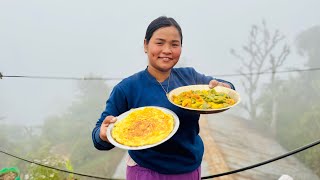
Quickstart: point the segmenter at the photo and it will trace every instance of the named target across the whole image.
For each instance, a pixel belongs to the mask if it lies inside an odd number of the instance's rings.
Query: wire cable
[[[243,73],[233,74],[229,74],[215,75],[218,76],[225,77],[230,76],[228,77],[232,76],[236,76],[249,75],[259,75],[270,74],[274,73],[277,74],[282,73],[299,72],[312,71],[316,71],[320,70],[320,67],[316,67],[318,68],[314,68],[298,69],[285,70],[273,71],[275,72],[271,71],[258,72],[252,73]]]
[[[39,163],[29,160],[26,159],[9,153],[5,152],[1,150],[0,151],[0,152],[7,155],[18,159],[29,163],[34,164],[47,168],[52,169],[63,172],[72,174],[81,176],[86,177],[94,178],[98,179],[111,180],[124,180],[122,179],[114,179],[102,177],[96,176],[80,173],[70,171],[58,168],[51,166],[46,165]]]
[[[202,179],[208,179],[223,176],[236,173],[250,169],[258,167],[272,162],[275,161],[279,160],[288,156],[290,156],[297,153],[305,150],[312,147],[317,145],[320,144],[320,139],[316,141],[307,145],[303,146],[284,154],[276,157],[259,163],[249,166],[242,168],[236,170],[230,171],[227,172],[214,175],[207,176],[205,177],[200,178]]]
[[[243,171],[261,166],[284,158],[300,152],[317,145],[320,144],[320,138],[319,140],[298,148],[289,152],[271,159],[252,165],[242,168],[235,170],[208,176],[202,177],[200,178],[203,179],[208,179],[223,176],[232,174],[237,173]],[[26,162],[31,163],[48,168],[63,172],[81,176],[93,178],[109,180],[123,180],[121,179],[114,179],[101,177],[74,172],[69,171],[46,165],[32,161],[11,154],[0,150],[0,152],[7,155],[21,160]]]
[[[70,77],[54,76],[44,76],[22,75],[4,75],[0,74],[3,76],[0,76],[0,77],[7,78],[21,78],[38,79],[47,79],[64,80],[122,80],[123,78],[112,77],[108,78],[98,77],[82,77],[84,78],[78,77]]]
[[[0,79],[7,78],[20,78],[39,79],[46,79],[65,80],[109,80],[121,80],[124,78],[116,77],[108,77],[110,78],[104,77],[82,77],[84,78],[78,77],[74,77],[54,76],[45,76],[25,75],[3,75],[0,71]],[[276,74],[283,73],[299,72],[312,71],[316,71],[320,70],[320,66],[316,68],[296,69],[286,70],[282,70],[271,72],[273,71],[269,71],[250,73],[245,73],[225,74],[219,74],[213,76],[217,77],[230,77],[234,76],[253,75],[262,75],[276,73]]]

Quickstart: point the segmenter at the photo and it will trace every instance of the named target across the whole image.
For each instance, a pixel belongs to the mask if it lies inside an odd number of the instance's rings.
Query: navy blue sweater
[[[180,122],[179,128],[175,135],[167,141],[157,146],[148,149],[140,150],[129,150],[129,154],[134,161],[141,166],[165,174],[177,174],[190,172],[198,168],[201,164],[204,151],[204,146],[199,134],[199,114],[184,110],[170,103],[166,96],[165,92],[156,79],[146,69],[123,80],[115,86],[111,93],[109,98],[106,103],[106,108],[97,122],[95,127],[92,132],[92,138],[95,147],[100,150],[109,150],[113,148],[113,145],[102,140],[99,136],[101,125],[106,116],[110,115],[117,116],[131,109],[146,106],[158,106],[167,108],[175,112],[179,118]],[[214,78],[198,73],[192,68],[174,68],[171,73],[169,87],[169,91],[181,86],[200,84],[207,84]],[[169,78],[162,82],[162,85],[166,90],[167,88]],[[217,79],[218,81],[229,83],[234,90],[234,87],[231,83],[223,80]]]

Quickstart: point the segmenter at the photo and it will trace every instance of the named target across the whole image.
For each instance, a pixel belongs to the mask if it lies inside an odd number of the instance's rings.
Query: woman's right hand
[[[102,123],[100,127],[100,133],[99,135],[102,140],[105,141],[109,142],[109,141],[106,134],[108,126],[110,126],[108,125],[117,121],[116,117],[112,116],[107,116]]]

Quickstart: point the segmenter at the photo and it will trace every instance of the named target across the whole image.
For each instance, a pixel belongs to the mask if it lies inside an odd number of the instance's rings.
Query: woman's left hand
[[[221,86],[229,88],[231,88],[229,84],[227,83],[220,82],[216,80],[211,80],[209,83],[209,88],[213,88],[217,86]]]

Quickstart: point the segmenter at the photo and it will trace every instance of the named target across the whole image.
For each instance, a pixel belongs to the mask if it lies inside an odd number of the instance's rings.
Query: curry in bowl
[[[173,104],[181,108],[192,111],[202,114],[206,114],[217,113],[222,112],[231,108],[239,104],[240,100],[240,95],[235,90],[221,86],[217,86],[211,89],[208,85],[191,85],[179,87],[169,92],[168,96],[168,100]]]
[[[233,99],[225,93],[223,92],[218,92],[214,89],[209,89],[211,90],[191,90],[183,92],[177,95],[172,95],[172,100],[175,104],[180,105],[184,107],[187,107],[195,109],[218,109],[227,107],[231,106],[236,103],[234,99]]]

